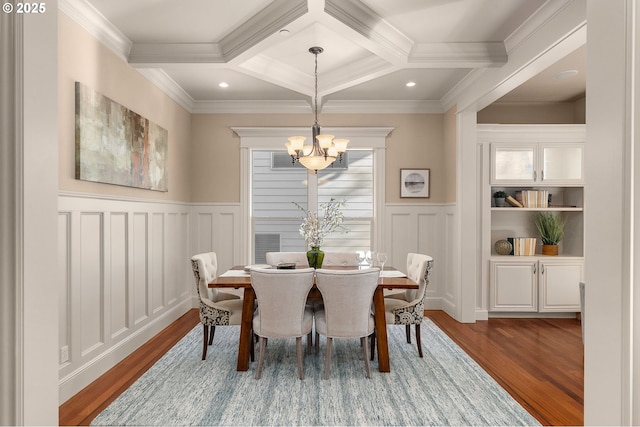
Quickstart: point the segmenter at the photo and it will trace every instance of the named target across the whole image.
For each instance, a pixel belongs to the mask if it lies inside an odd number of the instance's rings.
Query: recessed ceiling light
[[[229,84],[225,82],[220,82],[218,86],[222,88],[226,88],[229,87]]]
[[[572,69],[570,70],[566,70],[558,73],[554,76],[558,79],[564,79],[572,77],[578,74],[579,73],[578,70]]]
[[[290,31],[287,29],[281,29],[279,32],[280,35],[284,37],[288,36],[290,35]]]
[[[405,86],[409,87],[413,87],[417,84],[415,82],[411,81],[405,84],[407,85]]]

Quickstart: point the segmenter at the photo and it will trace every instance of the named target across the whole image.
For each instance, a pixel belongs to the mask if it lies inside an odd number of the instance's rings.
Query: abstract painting
[[[430,195],[430,169],[401,169],[401,182],[400,197],[421,197],[428,198]]]
[[[168,151],[168,131],[163,128],[81,83],[75,82],[76,98],[75,113],[76,139],[76,179],[161,191],[168,191],[167,155]]]

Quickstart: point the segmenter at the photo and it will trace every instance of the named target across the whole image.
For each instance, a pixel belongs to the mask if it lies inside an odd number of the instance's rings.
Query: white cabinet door
[[[505,144],[491,144],[491,184],[534,184],[536,181],[536,163],[537,153],[535,145],[527,145],[519,144],[515,145]]]
[[[583,280],[584,261],[580,260],[564,260],[550,261],[540,261],[539,272],[540,276],[539,297],[540,312],[549,312],[556,311],[560,312],[573,311],[580,311],[579,282]]]
[[[547,185],[574,185],[584,183],[584,167],[583,144],[562,144],[549,144],[540,146],[541,160],[541,169],[539,173],[541,183]]]
[[[559,143],[523,144],[491,143],[491,175],[490,180],[492,185],[558,185],[575,186],[584,184],[584,165],[583,144],[577,143]]]
[[[521,312],[537,311],[537,261],[511,261],[507,262],[495,261],[490,261],[490,311]]]

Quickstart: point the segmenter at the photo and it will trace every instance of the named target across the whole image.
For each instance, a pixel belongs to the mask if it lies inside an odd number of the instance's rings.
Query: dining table
[[[251,277],[245,266],[235,266],[212,280],[207,286],[214,288],[226,288],[243,289],[243,301],[237,364],[237,371],[247,371],[249,367],[249,360],[251,348],[253,315],[255,300],[255,294],[251,284]],[[373,301],[375,321],[375,328],[378,352],[378,364],[380,372],[390,372],[390,364],[386,324],[384,294],[384,289],[418,289],[418,284],[400,271],[392,267],[385,266],[380,275],[378,285],[374,292]],[[310,299],[320,299],[320,293],[315,284],[309,294]],[[357,269],[362,267],[331,266],[325,268],[342,270],[347,269]]]

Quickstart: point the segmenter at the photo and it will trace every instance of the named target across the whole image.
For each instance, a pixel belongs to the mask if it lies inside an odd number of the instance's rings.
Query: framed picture
[[[415,197],[426,198],[430,197],[430,169],[401,169],[401,180],[400,197]]]

